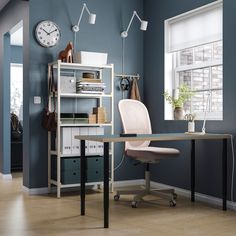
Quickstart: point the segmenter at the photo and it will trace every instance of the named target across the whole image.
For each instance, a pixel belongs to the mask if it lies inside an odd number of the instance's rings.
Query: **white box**
[[[78,63],[88,65],[103,65],[107,64],[107,58],[108,54],[106,53],[91,52],[83,51],[79,51],[74,57],[75,62]]]
[[[68,127],[64,128],[61,128],[61,153],[64,154],[71,154],[71,147],[72,145],[71,140],[72,142],[71,137],[71,128],[67,128]]]
[[[61,93],[76,93],[76,78],[71,76],[61,76],[60,79],[60,87]]]

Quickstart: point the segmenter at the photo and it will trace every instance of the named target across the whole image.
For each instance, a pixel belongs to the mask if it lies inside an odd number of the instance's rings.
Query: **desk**
[[[231,138],[231,134],[208,134],[202,135],[196,134],[174,133],[162,134],[141,134],[134,137],[121,137],[118,135],[84,136],[75,136],[75,138],[81,140],[81,215],[85,215],[85,193],[86,171],[86,167],[85,144],[85,140],[101,142],[105,143],[104,144],[104,200],[104,228],[109,228],[109,143],[112,142],[140,141],[176,141],[191,140],[191,201],[194,202],[195,200],[195,140],[222,140],[222,208],[224,211],[227,210],[227,172],[227,140]]]

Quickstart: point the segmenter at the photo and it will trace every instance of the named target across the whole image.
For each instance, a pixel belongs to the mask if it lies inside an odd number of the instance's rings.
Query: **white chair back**
[[[144,104],[136,100],[130,99],[124,99],[119,102],[118,106],[120,114],[123,127],[123,132],[125,133],[146,134],[151,134],[152,132],[151,128],[151,124],[148,111]],[[149,146],[150,142],[151,141],[137,141],[133,142],[126,142],[125,145],[125,150],[126,150],[133,147],[145,147]]]

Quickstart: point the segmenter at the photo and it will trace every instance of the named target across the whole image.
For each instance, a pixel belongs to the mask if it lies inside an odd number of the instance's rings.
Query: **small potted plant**
[[[183,120],[184,118],[184,110],[183,105],[184,107],[184,102],[188,100],[194,94],[186,84],[182,84],[178,87],[177,92],[175,97],[172,97],[167,90],[165,93],[163,94],[167,102],[172,105],[172,106],[174,110],[174,119],[177,120]]]

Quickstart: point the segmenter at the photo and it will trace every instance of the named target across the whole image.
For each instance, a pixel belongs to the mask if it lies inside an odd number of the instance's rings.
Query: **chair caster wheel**
[[[117,201],[120,199],[120,194],[119,196],[118,194],[114,196],[114,200]]]
[[[175,193],[173,193],[173,199],[176,200],[177,198],[177,194]]]
[[[170,200],[169,205],[170,203],[170,207],[175,207],[176,205],[176,201],[174,200]]]
[[[138,202],[136,201],[132,201],[131,205],[133,209],[134,208],[137,208],[138,206]]]

